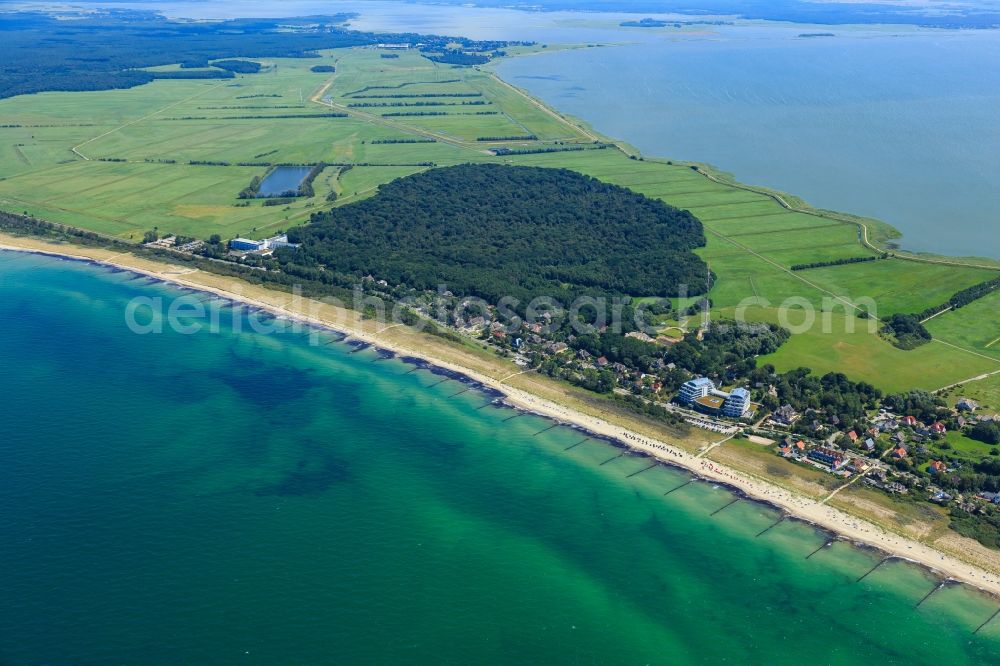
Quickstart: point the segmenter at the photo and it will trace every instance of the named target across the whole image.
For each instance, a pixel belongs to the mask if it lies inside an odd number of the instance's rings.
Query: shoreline
[[[218,296],[234,304],[239,303],[316,328],[320,328],[362,342],[380,351],[390,352],[410,363],[418,361],[462,378],[466,383],[476,384],[507,407],[532,413],[580,430],[620,447],[651,458],[659,463],[682,469],[696,480],[711,481],[725,487],[739,499],[747,499],[771,506],[787,517],[831,533],[831,538],[850,541],[855,546],[875,549],[887,558],[905,560],[922,566],[945,583],[952,581],[963,583],[1000,599],[1000,574],[890,531],[829,505],[784,489],[763,478],[705,459],[666,442],[633,431],[505,383],[510,377],[497,380],[474,369],[456,364],[427,351],[413,348],[381,337],[388,329],[366,331],[356,312],[343,310],[335,320],[291,309],[297,303],[291,294],[269,290],[232,278],[214,277],[227,280],[234,290],[190,279],[194,275],[213,275],[196,269],[179,269],[172,265],[136,257],[130,253],[65,244],[53,250],[51,240],[0,235],[0,250],[35,254],[80,261],[139,274],[176,286]],[[281,298],[284,304],[269,302],[243,292],[257,288],[270,297]],[[319,302],[298,296],[298,304],[308,306]]]
[[[912,250],[895,245],[895,241],[904,237],[904,233],[889,222],[878,218],[814,206],[798,196],[772,186],[744,183],[722,167],[709,163],[674,158],[658,154],[648,154],[626,141],[607,136],[595,128],[591,122],[577,116],[564,113],[549,103],[502,77],[498,72],[498,66],[504,61],[558,52],[538,50],[522,53],[512,53],[485,64],[482,69],[492,74],[495,78],[572,126],[616,147],[625,155],[638,157],[647,161],[689,166],[711,182],[756,193],[770,198],[787,210],[852,225],[858,228],[862,245],[877,253],[889,253],[899,260],[994,270],[1000,270],[1000,258],[973,255],[965,256],[948,255],[937,251]],[[627,43],[597,44],[601,47],[620,47]]]

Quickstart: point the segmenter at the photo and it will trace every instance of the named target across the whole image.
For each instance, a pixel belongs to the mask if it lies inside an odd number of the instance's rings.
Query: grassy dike
[[[662,461],[688,470],[699,476],[719,482],[853,541],[865,543],[898,557],[910,559],[953,578],[1000,596],[1000,554],[986,549],[970,539],[922,527],[919,536],[906,528],[913,523],[912,509],[877,495],[866,504],[839,499],[838,504],[829,503],[829,479],[810,476],[809,471],[780,463],[758,445],[737,441],[714,448],[708,461],[693,453],[713,440],[712,434],[693,429],[686,432],[637,416],[607,400],[535,373],[525,373],[517,366],[474,345],[455,342],[400,326],[389,326],[362,318],[358,312],[185,266],[140,257],[131,252],[0,233],[0,248],[51,254],[96,262],[138,272],[173,284],[209,292],[311,324],[328,327],[402,355],[418,356],[434,364],[462,373],[483,384],[502,391],[510,404],[587,430]]]

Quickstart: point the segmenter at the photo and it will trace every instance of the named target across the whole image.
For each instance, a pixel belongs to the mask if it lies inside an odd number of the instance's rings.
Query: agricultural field
[[[759,363],[772,363],[780,372],[806,366],[816,373],[841,372],[857,381],[865,381],[888,392],[899,392],[914,389],[934,391],[953,383],[969,379],[989,370],[1000,368],[997,364],[941,340],[936,340],[910,351],[900,350],[868,330],[866,322],[858,320],[852,333],[846,317],[833,315],[828,333],[821,324],[794,336],[775,353],[760,358]],[[789,316],[795,326],[802,321],[801,317]],[[769,319],[771,313],[763,313],[759,318]]]
[[[413,52],[389,61],[374,49],[348,49],[326,52],[322,58],[261,60],[262,72],[224,80],[163,80],[134,89],[75,93],[45,93],[0,100],[6,127],[0,128],[0,207],[133,240],[149,230],[203,237],[263,236],[304,220],[334,192],[340,206],[376,192],[379,184],[437,165],[496,159],[488,149],[497,145],[526,146],[553,139],[584,142],[585,136],[488,74],[476,70],[437,64]],[[262,201],[240,202],[237,194],[272,164],[359,165],[344,172],[331,166],[316,180],[314,198],[300,198],[286,206],[264,206]],[[479,138],[538,135],[540,141],[484,142]],[[388,112],[445,112],[443,116],[381,117]],[[346,105],[368,103],[418,105],[379,107],[376,111]],[[337,73],[312,72],[313,66],[335,65]],[[412,97],[383,97],[401,90]],[[486,109],[493,115],[467,115]],[[476,101],[476,106],[460,106],[463,101]],[[459,106],[424,106],[439,103]]]
[[[933,335],[975,350],[980,353],[1000,360],[1000,293],[996,291],[959,309],[943,313],[926,322],[926,326]],[[977,326],[967,326],[970,321],[976,322]]]
[[[848,299],[861,294],[874,300],[877,306],[876,315],[883,317],[898,313],[916,313],[945,302],[956,292],[994,277],[997,272],[986,269],[923,263],[896,259],[891,259],[859,264],[853,264],[804,270],[800,272],[803,277]]]
[[[470,162],[488,162],[572,169],[689,210],[704,222],[707,244],[697,252],[708,262],[716,281],[710,294],[713,317],[743,317],[795,327],[807,318],[804,307],[817,308],[815,325],[796,335],[774,355],[760,359],[783,370],[806,366],[819,373],[837,371],[887,390],[934,389],[1000,369],[1000,296],[996,294],[926,322],[936,341],[912,351],[900,351],[878,335],[878,321],[858,319],[856,305],[875,303],[877,316],[915,312],[946,301],[953,293],[997,275],[987,268],[893,259],[792,271],[794,265],[875,256],[862,241],[860,226],[845,218],[789,207],[773,195],[719,181],[691,165],[635,157],[547,107],[492,75],[488,68],[460,67],[432,62],[417,52],[401,52],[391,59],[375,48],[324,51],[321,58],[260,60],[262,72],[221,80],[161,80],[133,89],[70,93],[44,93],[0,100],[0,207],[136,241],[148,230],[207,238],[211,235],[262,237],[307,221],[312,212],[373,196],[381,184],[431,168]],[[253,178],[266,175],[270,164],[329,164],[314,181],[314,195],[276,206],[237,197]],[[335,72],[313,72],[315,65],[333,65]]]

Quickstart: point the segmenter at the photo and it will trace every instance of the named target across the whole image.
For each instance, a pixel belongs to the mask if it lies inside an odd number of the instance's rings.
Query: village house
[[[932,461],[928,467],[928,472],[933,475],[937,475],[943,473],[947,471],[947,466],[944,462],[940,461]]]
[[[847,466],[849,470],[859,474],[865,473],[869,468],[869,462],[861,457],[855,457],[850,460]]]
[[[839,469],[845,462],[844,455],[838,451],[825,447],[818,447],[809,451],[807,455],[810,459],[829,465],[834,470]]]
[[[889,417],[878,421],[874,424],[880,432],[889,432],[899,429],[899,422],[894,418]]]
[[[785,404],[771,414],[770,420],[775,423],[783,425],[791,425],[799,416],[797,412],[793,409],[791,405]]]
[[[638,331],[634,331],[626,334],[626,338],[632,338],[640,340],[644,342],[656,342],[653,338],[646,334],[642,332]]]
[[[967,412],[973,412],[979,408],[979,404],[975,401],[968,398],[962,398],[957,402],[956,407],[957,410]]]
[[[1000,493],[995,493],[984,491],[977,494],[978,498],[985,500],[994,504],[1000,505]]]
[[[937,490],[931,494],[929,498],[931,502],[942,503],[946,503],[954,498],[949,494],[941,490]]]

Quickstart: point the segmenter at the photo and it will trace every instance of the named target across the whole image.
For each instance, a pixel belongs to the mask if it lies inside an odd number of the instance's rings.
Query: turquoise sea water
[[[352,663],[797,664],[987,664],[1000,656],[1000,620],[973,636],[973,630],[996,610],[998,601],[962,586],[945,588],[914,608],[938,582],[916,566],[892,560],[858,583],[881,556],[838,542],[807,559],[829,537],[807,525],[787,520],[758,538],[779,514],[762,505],[743,500],[710,517],[735,497],[723,488],[698,481],[664,497],[690,477],[663,465],[628,478],[651,463],[595,439],[565,426],[541,433],[551,422],[490,405],[493,396],[463,389],[459,382],[369,350],[357,351],[324,332],[313,345],[303,331],[270,334],[233,331],[227,315],[220,333],[134,335],[125,324],[126,305],[135,297],[162,298],[167,305],[184,292],[130,273],[35,255],[0,253],[0,629],[0,664]]]

